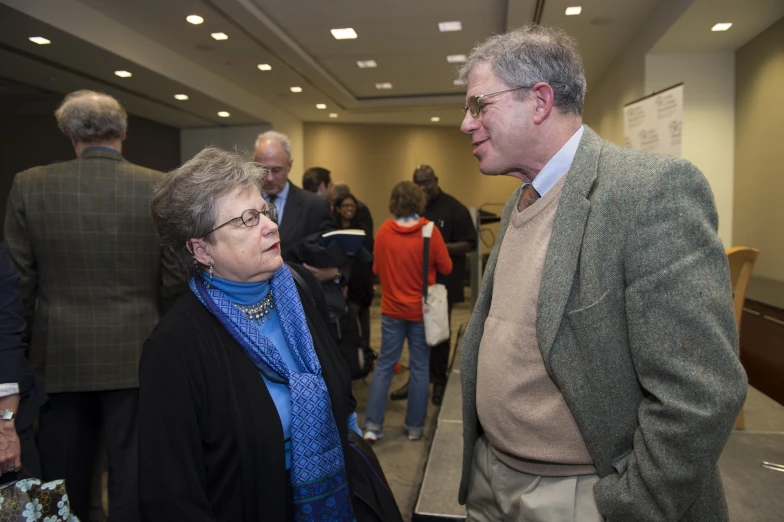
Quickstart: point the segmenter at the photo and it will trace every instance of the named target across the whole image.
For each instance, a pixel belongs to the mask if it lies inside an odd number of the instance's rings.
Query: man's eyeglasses
[[[253,227],[259,224],[261,214],[270,219],[273,223],[277,223],[278,215],[277,210],[274,205],[267,205],[263,210],[249,209],[245,210],[241,215],[232,219],[213,229],[205,235],[205,236],[229,224],[239,221],[246,227]]]
[[[479,100],[507,92],[530,88],[533,86],[521,86],[513,88],[494,92],[477,96],[470,96],[467,101],[467,104],[464,108],[464,112],[470,112],[474,118],[478,118],[483,107],[479,104]]]

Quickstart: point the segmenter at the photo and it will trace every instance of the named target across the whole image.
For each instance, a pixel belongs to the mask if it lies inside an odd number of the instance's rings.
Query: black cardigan
[[[158,325],[145,343],[140,368],[139,413],[139,485],[142,520],[149,522],[190,521],[229,521],[233,522],[282,521],[286,519],[288,481],[286,472],[283,431],[275,405],[259,372],[238,344],[211,313],[188,291]],[[347,455],[347,419],[354,407],[349,370],[333,342],[316,300],[297,286],[330,397],[333,412],[344,449]],[[293,267],[306,279],[313,295],[318,295],[319,284],[307,270]]]

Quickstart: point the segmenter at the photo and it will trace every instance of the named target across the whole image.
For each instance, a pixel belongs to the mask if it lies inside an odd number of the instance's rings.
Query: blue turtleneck
[[[270,280],[251,283],[244,283],[231,281],[202,273],[203,279],[211,285],[220,290],[233,302],[244,306],[256,304],[266,297],[271,288]],[[278,412],[284,432],[286,468],[290,470],[291,456],[291,398],[288,384],[275,383],[262,376]],[[285,340],[276,310],[271,308],[269,317],[259,327],[260,331],[277,349],[288,368],[293,371],[299,371],[298,366]],[[355,412],[349,414],[348,427],[361,435],[357,422],[357,416]]]

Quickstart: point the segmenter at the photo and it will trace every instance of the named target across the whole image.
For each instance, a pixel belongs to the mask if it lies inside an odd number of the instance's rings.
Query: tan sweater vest
[[[524,473],[543,476],[570,476],[596,473],[592,460],[572,415],[559,390],[547,373],[537,339],[536,322],[539,295],[545,259],[556,212],[566,178],[565,174],[541,199],[521,212],[514,208],[500,250],[494,276],[491,308],[485,322],[478,358],[477,393],[477,408],[479,420],[492,449],[498,458],[508,466]]]

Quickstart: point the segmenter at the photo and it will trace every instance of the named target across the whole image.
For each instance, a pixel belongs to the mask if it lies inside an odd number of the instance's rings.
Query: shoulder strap
[[[317,309],[318,309],[315,297],[312,292],[310,287],[304,279],[298,272],[290,263],[286,263],[295,281],[299,287],[303,289],[304,292],[308,297]]]
[[[429,255],[429,244],[433,229],[434,223],[429,221],[422,229],[423,243],[423,279],[422,294],[425,301],[427,300],[428,290],[428,277]]]

